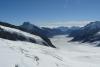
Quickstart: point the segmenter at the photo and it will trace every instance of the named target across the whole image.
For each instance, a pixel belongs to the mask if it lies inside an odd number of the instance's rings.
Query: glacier
[[[4,31],[7,31],[11,33],[16,33],[16,34],[25,36],[27,39],[27,37],[34,38],[36,41],[36,43],[33,43],[28,41],[12,40],[1,38],[0,39],[0,67],[100,67],[100,47],[95,47],[95,44],[87,43],[75,42],[71,42],[69,41],[73,38],[71,36],[70,38],[65,35],[59,35],[55,36],[52,38],[50,38],[51,42],[53,43],[56,48],[53,48],[49,46],[49,44],[48,43],[48,47],[43,45],[43,42],[47,42],[45,41],[40,37],[36,35],[31,34],[26,32],[24,32],[20,30],[8,27],[1,25],[0,26],[0,30],[1,28],[0,32],[3,28]]]
[[[55,44],[55,46],[58,48],[53,48],[40,45],[35,44],[33,43],[18,41],[13,41],[0,38],[0,67],[100,67],[100,47],[97,47],[91,46],[87,43],[83,44],[85,45],[75,42],[77,43],[73,42],[68,42],[69,38],[67,38],[64,36],[55,36],[55,37],[50,40]]]

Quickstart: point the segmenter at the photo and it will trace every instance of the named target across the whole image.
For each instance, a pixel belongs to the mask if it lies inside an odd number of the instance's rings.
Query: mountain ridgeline
[[[95,42],[99,42],[100,40],[100,21],[94,21],[96,22],[91,22],[85,26],[73,31],[69,34],[69,37],[73,37],[74,38],[70,41],[79,41],[84,43],[85,42],[89,42],[90,43]],[[98,46],[99,46],[99,45],[98,44]]]
[[[17,40],[26,41],[34,43],[37,43],[38,39],[37,41],[34,37],[28,37],[24,35],[22,34],[24,33],[21,33],[13,31],[13,33],[8,31],[9,30],[4,31],[6,30],[1,27],[1,26],[5,26],[11,28],[19,30],[30,34],[35,35],[41,38],[40,41],[41,39],[44,41],[41,41],[41,44],[46,46],[50,46],[51,47],[56,48],[51,42],[49,38],[51,38],[57,35],[67,35],[67,37],[72,37],[74,38],[70,41],[76,41],[84,43],[85,42],[92,43],[97,42],[95,43],[99,43],[97,46],[100,46],[100,26],[100,21],[94,21],[96,22],[91,22],[85,26],[83,27],[75,27],[77,26],[69,27],[62,27],[64,26],[60,27],[52,28],[43,27],[39,27],[35,25],[28,22],[24,22],[22,25],[18,26],[13,25],[8,23],[2,22],[0,22],[0,33],[0,37],[3,38],[11,40]]]
[[[8,40],[14,40],[15,42],[16,40],[21,40],[21,41],[28,41],[28,42],[37,43],[37,44],[41,44],[41,45],[50,46],[50,47],[56,48],[46,36],[40,33],[41,29],[36,26],[32,25],[32,27],[34,27],[33,31],[30,31],[28,27],[25,28],[22,25],[21,26],[16,26],[11,24],[13,24],[5,23],[5,22],[0,22],[0,38],[8,39]],[[31,36],[27,36],[27,33],[28,35],[31,35]],[[27,24],[27,22],[24,23],[24,24]],[[34,35],[34,36],[33,35]],[[33,36],[33,37],[32,36]]]

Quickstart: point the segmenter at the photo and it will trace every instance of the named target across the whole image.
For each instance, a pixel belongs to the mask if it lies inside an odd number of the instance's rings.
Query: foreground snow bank
[[[15,65],[18,65],[20,67],[54,67],[58,66],[58,65],[62,67],[67,66],[65,65],[63,60],[60,56],[56,55],[56,51],[58,51],[52,48],[39,45],[31,43],[26,42],[14,41],[7,40],[3,39],[0,39],[0,53],[1,51],[0,56],[1,56],[0,59],[2,58],[2,60],[0,60],[0,67],[15,67]]]
[[[46,47],[44,46],[31,43],[18,41],[13,41],[2,39],[0,39],[0,67],[18,67],[16,66],[21,67],[100,67],[100,48],[98,47],[89,46],[85,45],[75,45],[74,47],[74,43],[69,43],[63,38],[65,37],[56,37],[58,38],[54,38],[53,37],[52,42],[55,43],[58,48],[59,49],[49,48],[51,47]],[[65,47],[61,47],[61,45],[63,46]],[[60,44],[61,42],[63,43],[61,44]],[[63,42],[61,41],[63,40]]]
[[[9,48],[6,47],[6,45],[5,47],[3,43],[0,43],[0,67],[15,67],[15,65],[19,64],[21,60],[21,58],[19,54]]]

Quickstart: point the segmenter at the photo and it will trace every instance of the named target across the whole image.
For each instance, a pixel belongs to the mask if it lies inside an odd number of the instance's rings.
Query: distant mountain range
[[[63,26],[54,28],[44,27],[39,27],[35,25],[28,22],[25,22],[21,25],[19,26],[24,29],[25,29],[29,32],[32,33],[32,31],[35,35],[35,33],[38,34],[36,33],[42,34],[49,38],[50,38],[57,35],[67,35],[73,31],[79,29],[81,27],[74,27],[76,26],[70,27],[65,27]]]
[[[69,37],[73,37],[74,38],[70,41],[79,41],[84,43],[85,42],[91,42],[89,43],[94,42],[99,42],[100,40],[100,21],[94,21],[96,22],[91,22],[85,26],[73,31],[69,34]],[[100,46],[99,43],[98,46]]]
[[[35,25],[28,23],[30,22],[25,22],[19,27],[26,29],[27,29],[27,31],[31,33],[32,32],[38,33],[39,34],[43,34],[39,36],[45,35],[46,37],[50,38],[57,35],[67,35],[68,37],[72,37],[74,38],[70,41],[78,41],[84,43],[84,42],[95,43],[95,42],[99,44],[96,46],[100,46],[99,42],[100,40],[100,21],[94,21],[96,22],[91,22],[83,27],[78,27],[74,26],[70,27],[63,27],[65,26],[53,28],[41,27],[41,28]],[[48,40],[44,38],[44,36],[42,37],[46,40]]]
[[[1,25],[8,27],[17,29],[28,33],[33,34],[40,37],[45,41],[47,42],[43,44],[47,45],[46,44],[46,43],[50,45],[51,47],[55,47],[51,42],[49,39],[50,38],[57,35],[67,35],[68,37],[72,37],[74,38],[70,41],[78,41],[84,43],[84,42],[95,43],[95,42],[99,44],[97,45],[100,46],[99,42],[100,40],[100,21],[94,21],[96,22],[91,22],[85,26],[83,27],[74,27],[76,26],[70,27],[62,27],[64,26],[60,27],[52,28],[43,27],[39,27],[35,25],[28,22],[24,22],[22,25],[18,26],[17,26],[3,22],[0,22],[0,26]],[[0,37],[8,39],[8,38],[12,40],[26,40],[27,42],[27,40],[24,36],[20,35],[19,36],[15,33],[13,33],[13,35],[15,36],[10,37],[8,37],[12,35],[12,34],[11,32],[10,34],[7,30],[5,34],[5,32],[1,27],[0,29]],[[28,38],[28,41],[32,42],[34,42],[36,41],[31,38]],[[9,35],[7,35],[8,33]]]
[[[20,27],[25,29],[29,32],[32,33],[33,31],[34,35],[36,33],[37,34],[38,32],[39,36],[41,34],[46,36],[47,37],[52,37],[56,35],[68,34],[66,33],[68,33],[67,30],[68,32],[68,27],[63,27],[53,28],[41,27],[41,28],[35,25],[28,22],[24,22]]]

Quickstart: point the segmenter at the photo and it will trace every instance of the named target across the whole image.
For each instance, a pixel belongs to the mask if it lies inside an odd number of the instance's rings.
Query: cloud
[[[76,26],[80,26],[80,27],[84,26],[90,22],[92,21],[63,21],[65,22],[61,21],[63,22],[50,22],[41,24],[38,26],[47,27],[52,27],[50,28],[55,27],[63,26],[67,27]]]

